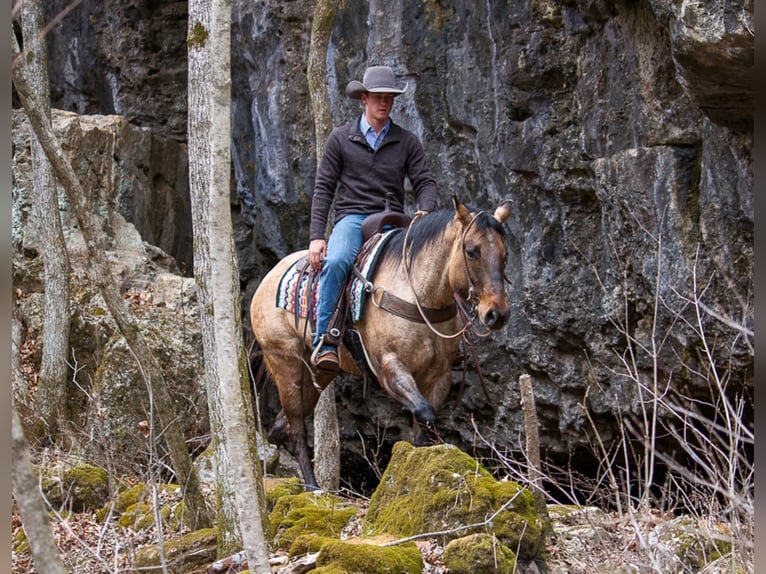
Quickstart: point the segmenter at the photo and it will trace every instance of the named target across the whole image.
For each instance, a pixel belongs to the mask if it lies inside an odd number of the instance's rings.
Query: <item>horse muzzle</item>
[[[503,308],[496,306],[492,306],[487,311],[480,315],[480,319],[485,326],[490,329],[495,330],[502,328],[507,322],[509,315],[509,310],[507,306]]]

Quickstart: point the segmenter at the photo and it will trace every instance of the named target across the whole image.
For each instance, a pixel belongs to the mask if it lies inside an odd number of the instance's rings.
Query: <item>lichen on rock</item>
[[[306,533],[313,533],[320,536],[339,537],[343,528],[352,517],[357,514],[357,509],[341,498],[328,493],[320,493],[305,492],[294,495],[285,495],[279,498],[270,514],[270,537],[278,548],[289,548],[292,542],[300,535]]]
[[[544,519],[537,512],[532,492],[511,481],[498,481],[472,457],[452,445],[440,445],[429,447],[417,447],[402,441],[394,446],[391,459],[371,500],[365,519],[367,533],[385,532],[398,536],[407,536],[429,532],[439,532],[441,537],[447,540],[475,532],[494,534],[501,542],[510,548],[518,548],[519,556],[525,559],[538,558],[544,549]],[[492,520],[487,520],[497,513]]]

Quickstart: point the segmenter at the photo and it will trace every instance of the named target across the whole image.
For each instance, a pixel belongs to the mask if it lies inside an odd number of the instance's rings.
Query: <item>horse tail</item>
[[[284,412],[281,408],[272,422],[267,435],[263,430],[263,425],[267,418],[273,418],[268,414],[274,412],[274,406],[278,406],[278,398],[271,394],[276,388],[276,382],[270,373],[265,362],[262,349],[251,331],[247,331],[246,340],[250,370],[251,382],[252,403],[254,415],[259,432],[272,444],[281,445],[286,443],[288,439],[289,425]]]
[[[276,388],[276,384],[268,369],[264,358],[262,349],[251,330],[246,330],[245,339],[250,377],[250,386],[252,406],[257,426],[259,427],[259,432],[262,432],[261,425],[264,414],[268,411],[268,407],[271,397],[271,393]]]

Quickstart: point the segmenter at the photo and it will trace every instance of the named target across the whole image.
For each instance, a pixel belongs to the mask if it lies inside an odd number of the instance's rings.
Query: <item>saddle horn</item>
[[[385,198],[385,206],[383,211],[368,216],[361,225],[361,231],[364,242],[377,233],[380,233],[386,225],[403,228],[409,225],[410,219],[406,214],[392,210],[390,206],[393,194],[389,192]]]

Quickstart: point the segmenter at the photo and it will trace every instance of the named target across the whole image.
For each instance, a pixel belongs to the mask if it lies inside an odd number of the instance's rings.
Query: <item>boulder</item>
[[[520,558],[527,560],[540,558],[544,550],[545,520],[538,513],[532,492],[513,481],[498,481],[485,468],[469,455],[452,445],[440,445],[429,447],[417,447],[405,442],[399,442],[394,447],[392,457],[371,499],[365,520],[369,532],[403,537],[433,532],[434,536],[446,541],[477,532],[491,533],[504,545],[518,550]]]
[[[516,557],[513,551],[504,545],[498,542],[494,536],[484,533],[479,533],[451,540],[447,545],[444,552],[444,561],[451,574],[489,574],[493,573],[506,574],[513,574],[516,570]]]

